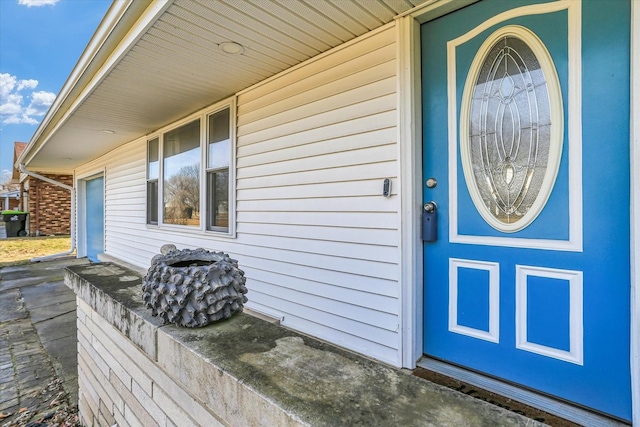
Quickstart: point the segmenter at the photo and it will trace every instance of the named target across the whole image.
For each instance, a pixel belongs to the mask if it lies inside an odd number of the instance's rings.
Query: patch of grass
[[[64,252],[70,249],[70,236],[56,236],[54,237],[22,237],[3,239],[0,240],[0,267],[23,264],[28,263],[32,258]]]

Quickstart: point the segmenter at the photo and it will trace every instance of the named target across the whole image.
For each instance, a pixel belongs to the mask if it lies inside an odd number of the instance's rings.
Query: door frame
[[[400,342],[402,367],[414,369],[423,354],[423,250],[420,235],[422,204],[422,113],[421,108],[420,25],[438,17],[474,3],[479,0],[431,0],[396,17],[398,96],[398,147],[401,207],[401,296],[401,331]],[[630,0],[631,6],[630,137],[630,259],[631,287],[630,291],[631,311],[630,361],[631,365],[632,423],[640,427],[640,53],[640,13],[640,1]]]
[[[76,211],[76,238],[77,258],[87,257],[87,231],[86,198],[87,194],[86,189],[86,182],[101,177],[103,178],[103,198],[105,198],[106,180],[106,172],[105,168],[100,168],[75,176],[76,198],[77,196]],[[103,214],[103,228],[106,224],[106,218]],[[103,249],[104,247],[104,233],[103,234]]]

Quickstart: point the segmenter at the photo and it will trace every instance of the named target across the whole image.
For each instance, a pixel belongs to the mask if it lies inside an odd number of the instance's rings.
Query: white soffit
[[[393,17],[414,7],[423,0],[262,0],[258,2],[243,0],[175,0],[76,109],[29,162],[28,166],[34,168],[71,169],[110,151],[118,146],[148,133],[356,37],[392,21]],[[218,49],[218,44],[231,41],[244,47],[243,54],[227,55]]]

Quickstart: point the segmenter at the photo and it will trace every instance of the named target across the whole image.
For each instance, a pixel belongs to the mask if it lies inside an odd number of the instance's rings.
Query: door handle
[[[435,212],[437,208],[437,204],[433,201],[430,201],[424,205],[424,208],[425,212],[430,213],[431,213]]]
[[[437,241],[437,228],[438,224],[437,209],[437,205],[435,201],[432,201],[425,203],[424,208],[422,215],[422,240],[425,242],[433,242]]]

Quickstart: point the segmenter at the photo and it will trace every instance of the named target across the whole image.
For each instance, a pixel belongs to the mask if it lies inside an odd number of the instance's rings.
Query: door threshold
[[[459,381],[518,402],[579,425],[587,425],[591,427],[628,427],[630,424],[623,421],[611,418],[552,398],[481,374],[431,358],[424,357],[417,363],[418,367]]]

